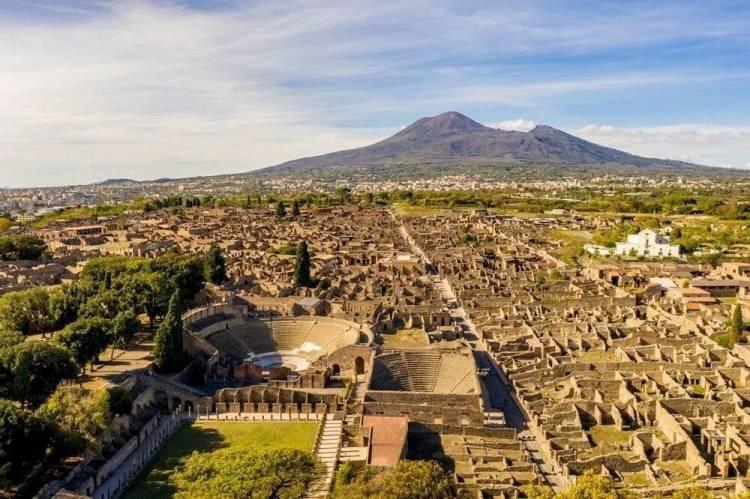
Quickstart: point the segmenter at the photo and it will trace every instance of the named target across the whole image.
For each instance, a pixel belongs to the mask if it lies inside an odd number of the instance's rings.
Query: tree
[[[64,346],[69,350],[80,367],[84,370],[87,363],[94,363],[98,361],[99,356],[105,349],[109,343],[112,326],[112,321],[100,318],[89,318],[85,319],[79,319],[54,335],[53,340],[58,343]]]
[[[162,316],[166,313],[171,296],[175,290],[175,284],[164,273],[158,272],[142,272],[131,277],[134,283],[126,288],[130,297],[129,301],[132,307],[137,310],[141,310],[146,313],[149,319],[149,326],[152,328],[157,317]]]
[[[275,214],[277,219],[281,219],[285,217],[286,217],[286,209],[285,205],[283,201],[279,200],[276,204]]]
[[[167,312],[155,335],[153,352],[154,362],[156,366],[160,371],[169,372],[176,370],[181,366],[184,360],[184,354],[182,336],[182,318],[183,308],[180,293],[177,289],[171,297]]]
[[[23,235],[18,236],[12,236],[0,237],[0,260],[38,260],[44,255],[46,248],[45,242],[35,236]]]
[[[262,452],[246,449],[205,453],[193,452],[182,468],[173,475],[173,481],[177,489],[175,496],[178,499],[220,497],[226,498],[279,499],[289,499],[301,497],[307,487],[321,470],[320,466],[311,454],[299,450],[279,449]]]
[[[437,463],[430,461],[408,461],[402,460],[386,473],[379,487],[381,496],[396,499],[435,499],[453,496],[451,484],[441,467]]]
[[[344,187],[338,187],[332,192],[338,199],[341,204],[345,204],[349,198],[351,194],[351,189]]]
[[[46,288],[39,287],[26,290],[8,293],[0,297],[0,329],[19,331],[24,334],[29,334],[48,331],[51,325],[49,310],[49,293]]]
[[[744,325],[741,309],[739,304],[735,305],[731,316],[729,320],[728,331],[730,348],[742,340]]]
[[[526,491],[528,499],[549,499],[553,498],[564,499],[630,499],[632,496],[629,492],[616,490],[615,485],[612,479],[599,475],[595,475],[592,471],[589,471],[578,477],[575,483],[571,485],[557,495],[554,494],[548,487],[534,486],[527,487]]]
[[[306,241],[303,240],[298,244],[297,249],[294,273],[294,282],[296,286],[306,287],[310,287],[312,283],[310,273],[310,257]]]
[[[291,210],[291,214],[294,218],[300,216],[300,209],[298,201],[295,199],[293,202]]]
[[[65,379],[73,379],[79,373],[79,368],[69,351],[62,346],[53,342],[45,341],[28,341],[0,351],[0,364],[11,374],[18,364],[17,358],[29,354],[28,367],[30,383],[28,389],[29,396],[27,402],[34,404],[42,402],[49,394],[53,392],[60,382]],[[11,384],[5,390],[13,393],[15,382],[12,377],[7,382]]]
[[[37,415],[43,420],[56,425],[74,439],[80,439],[81,446],[90,449],[96,449],[100,444],[100,438],[108,427],[111,421],[111,415],[109,405],[109,393],[106,389],[96,390],[89,390],[75,385],[59,387],[37,411]]]
[[[109,393],[109,410],[112,416],[129,414],[132,410],[133,404],[131,393],[127,390],[119,386],[114,386],[108,389]]]
[[[123,306],[122,297],[121,293],[109,288],[104,288],[86,301],[80,308],[79,313],[81,317],[88,318],[104,318],[113,319]]]
[[[201,290],[204,282],[203,263],[203,259],[201,255],[182,255],[175,253],[170,253],[157,259],[149,261],[147,267],[149,271],[163,273],[166,278],[171,280],[175,288],[180,291],[184,300],[192,300],[197,293]]]
[[[112,355],[113,357],[115,347],[125,349],[131,340],[133,339],[140,328],[140,322],[134,312],[130,311],[121,312],[114,318],[110,332],[110,341],[112,345]]]
[[[13,380],[13,390],[14,398],[22,403],[23,407],[31,395],[31,374],[32,358],[31,353],[27,350],[21,350],[15,358],[14,365],[12,366],[11,373]]]
[[[715,496],[706,490],[698,486],[691,487],[677,490],[673,495],[672,493],[671,499],[711,499],[715,497]]]
[[[82,299],[80,287],[74,284],[65,284],[51,292],[48,304],[49,318],[52,329],[61,329],[78,318]]]
[[[32,468],[44,460],[46,455],[52,433],[49,427],[29,412],[18,407],[10,401],[0,399],[0,488],[9,488],[10,484],[18,482],[29,474]]]
[[[8,330],[0,330],[0,349],[11,347],[24,342],[24,336],[20,332]]]
[[[203,273],[205,280],[217,285],[221,284],[227,280],[225,259],[219,246],[213,243],[204,257],[203,269]]]
[[[338,499],[353,497],[364,498],[423,499],[438,499],[456,497],[456,491],[442,468],[435,461],[416,461],[402,460],[392,467],[380,473],[371,468],[366,468],[358,476],[346,471],[341,482],[337,481],[334,497]]]
[[[154,343],[152,351],[155,366],[158,370],[166,372],[172,369],[174,353],[173,337],[169,332],[161,327],[159,327],[154,336]]]

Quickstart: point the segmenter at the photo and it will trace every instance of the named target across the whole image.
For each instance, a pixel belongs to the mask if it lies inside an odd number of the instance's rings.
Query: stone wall
[[[368,391],[365,396],[364,414],[397,416],[406,415],[410,422],[456,426],[484,426],[484,418],[478,395],[470,395],[452,394],[448,395],[424,393],[379,391]]]

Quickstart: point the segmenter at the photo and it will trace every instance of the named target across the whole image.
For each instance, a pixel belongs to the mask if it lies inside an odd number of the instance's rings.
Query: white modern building
[[[658,258],[667,257],[680,257],[680,249],[679,245],[671,245],[669,237],[658,233],[650,229],[645,229],[636,234],[628,235],[626,242],[617,242],[615,248],[609,248],[602,246],[588,244],[583,247],[588,253],[603,256],[617,255],[624,256],[638,256]]]

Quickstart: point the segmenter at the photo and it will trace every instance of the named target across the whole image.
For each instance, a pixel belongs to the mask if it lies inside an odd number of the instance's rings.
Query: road
[[[485,349],[476,328],[455,294],[447,278],[439,274],[430,259],[410,234],[403,222],[399,227],[399,233],[409,246],[412,252],[424,260],[430,273],[433,287],[440,293],[443,302],[456,323],[463,324],[465,338],[472,347],[476,363],[479,369],[489,369],[489,373],[485,378],[480,378],[485,408],[502,411],[507,425],[517,430],[517,434],[531,462],[535,465],[540,476],[556,492],[565,487],[565,481],[561,475],[555,471],[551,461],[541,450],[535,436],[528,427],[528,417],[510,386],[503,371]],[[392,217],[397,221],[397,216],[392,212]]]

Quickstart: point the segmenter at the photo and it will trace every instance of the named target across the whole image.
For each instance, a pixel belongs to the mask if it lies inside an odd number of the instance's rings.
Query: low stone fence
[[[185,422],[192,419],[184,415],[172,414],[165,416],[157,416],[145,426],[138,437],[134,437],[103,466],[102,466],[97,474],[97,484],[103,477],[108,476],[96,489],[91,497],[95,499],[110,499],[119,495],[132,480],[136,477],[155,455],[167,439]]]

